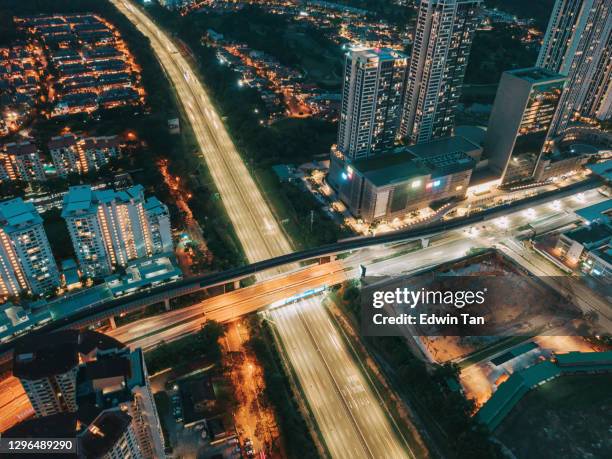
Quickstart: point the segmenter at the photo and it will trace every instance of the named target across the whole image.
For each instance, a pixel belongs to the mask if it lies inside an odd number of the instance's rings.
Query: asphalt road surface
[[[228,134],[208,95],[188,62],[168,35],[134,4],[127,0],[110,0],[149,40],[153,50],[175,90],[193,130],[199,146],[201,159],[206,165],[220,194],[223,203],[247,258],[251,262],[260,261],[291,252],[291,245],[272,213],[270,208],[249,172]]]
[[[291,305],[272,309],[268,315],[278,333],[283,348],[294,370],[332,458],[352,459],[363,458],[406,458],[413,457],[409,447],[395,428],[385,410],[383,401],[378,397],[368,382],[361,368],[322,304],[323,296],[314,296]]]

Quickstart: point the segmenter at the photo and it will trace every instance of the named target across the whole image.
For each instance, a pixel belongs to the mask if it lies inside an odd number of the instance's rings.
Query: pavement
[[[355,359],[331,318],[321,303],[323,296],[315,296],[300,301],[294,304],[273,309],[268,312],[268,317],[273,323],[281,342],[281,346],[297,376],[300,385],[332,458],[405,458],[414,457],[408,445],[395,428],[385,410],[383,401],[375,392],[362,370],[363,366]]]

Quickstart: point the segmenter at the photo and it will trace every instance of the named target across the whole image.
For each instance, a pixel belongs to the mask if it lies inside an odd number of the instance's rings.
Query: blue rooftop
[[[7,233],[18,230],[20,230],[28,226],[38,224],[42,224],[42,219],[36,210],[32,203],[26,203],[20,198],[17,198],[0,202],[0,224]]]
[[[586,207],[582,208],[574,212],[578,215],[578,216],[590,223],[591,222],[598,220],[605,222],[610,220],[612,215],[612,199],[608,199],[602,202]]]

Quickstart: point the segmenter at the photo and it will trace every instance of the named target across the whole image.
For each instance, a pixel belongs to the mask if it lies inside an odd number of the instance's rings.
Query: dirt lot
[[[587,375],[563,377],[543,385],[523,398],[497,430],[496,435],[518,458],[612,458],[612,375]]]

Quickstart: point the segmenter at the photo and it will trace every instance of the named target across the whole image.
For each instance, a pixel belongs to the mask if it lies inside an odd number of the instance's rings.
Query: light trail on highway
[[[209,299],[207,308],[214,313],[209,317],[222,321],[230,320],[238,315],[264,308],[278,299],[308,288],[325,285],[333,285],[335,276],[358,277],[359,264],[366,264],[369,275],[379,276],[404,275],[464,256],[471,247],[491,247],[499,244],[519,228],[537,219],[556,219],[576,209],[601,202],[605,198],[594,189],[579,196],[571,196],[534,207],[534,215],[522,211],[508,214],[503,221],[505,227],[502,232],[498,227],[502,222],[495,220],[473,227],[469,226],[445,232],[433,238],[429,247],[400,255],[395,255],[404,249],[404,245],[380,246],[357,250],[347,258],[336,262],[304,268],[302,273],[289,273],[255,284],[242,293],[241,289]],[[203,313],[202,302],[198,304],[140,320],[117,328],[114,336],[121,340],[128,340],[131,347],[153,347],[163,340],[169,341],[199,330],[207,318]],[[13,377],[10,390],[17,390],[13,404],[8,399],[0,412],[0,425],[7,427],[13,424],[5,414],[16,413],[22,418],[31,412],[31,407],[18,380]],[[553,265],[531,253],[529,265],[534,261],[541,268],[551,269]],[[600,300],[592,300],[591,293],[580,299],[596,305],[602,304]],[[515,252],[513,258],[524,264],[525,260]],[[283,283],[287,284],[287,291],[278,290]],[[529,252],[520,245],[523,256]],[[257,303],[247,306],[252,300]],[[598,310],[609,310],[609,306]]]
[[[414,457],[407,442],[402,438],[384,409],[384,402],[374,391],[321,302],[323,297],[317,295],[290,305],[272,309],[266,314],[272,322],[281,342],[281,346],[294,370],[332,458],[356,459],[361,458],[390,458],[397,459]]]
[[[215,320],[219,322],[226,322],[247,314],[264,308],[273,303],[314,288],[337,284],[347,279],[344,265],[339,262],[333,262],[320,265],[314,265],[293,273],[264,280],[251,286],[239,289],[204,300],[195,305],[151,317],[110,330],[106,333],[133,348],[139,347],[146,350],[156,346],[161,341],[168,342],[199,330],[207,320]]]
[[[206,91],[198,78],[196,73],[169,36],[142,11],[128,0],[110,0],[122,12],[150,42],[152,48],[174,89],[192,128],[201,151],[202,160],[206,163],[233,226],[247,258],[251,263],[286,254],[292,251],[289,241],[273,215],[270,208],[229,136]]]

